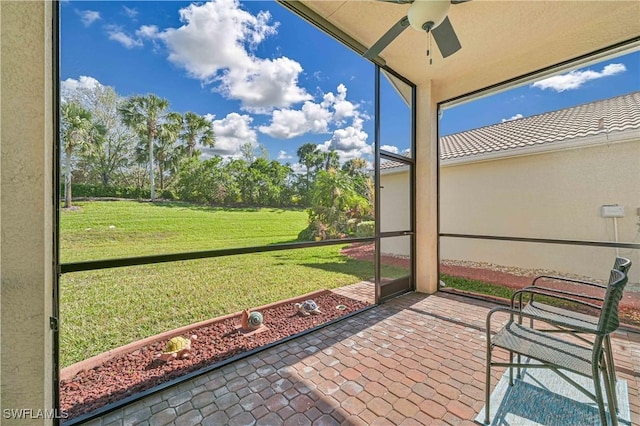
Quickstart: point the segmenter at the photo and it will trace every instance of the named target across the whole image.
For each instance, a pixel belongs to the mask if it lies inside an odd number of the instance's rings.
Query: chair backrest
[[[619,316],[618,318],[619,303],[622,297],[624,289],[628,280],[627,274],[615,269],[611,271],[609,283],[604,299],[598,323],[598,333],[602,335],[611,333],[617,329],[619,325]]]
[[[621,257],[616,257],[613,269],[617,270],[623,273],[628,275],[629,270],[632,264],[632,262],[628,259]]]

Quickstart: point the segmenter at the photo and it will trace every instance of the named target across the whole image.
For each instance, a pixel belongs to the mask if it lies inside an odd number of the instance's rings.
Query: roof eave
[[[471,163],[482,162],[546,153],[605,145],[629,142],[635,141],[640,143],[640,128],[634,128],[618,132],[612,133],[603,133],[595,136],[587,137],[579,137],[549,144],[540,144],[519,148],[513,148],[506,150],[494,151],[486,153],[449,159],[441,160],[440,165],[444,167]]]

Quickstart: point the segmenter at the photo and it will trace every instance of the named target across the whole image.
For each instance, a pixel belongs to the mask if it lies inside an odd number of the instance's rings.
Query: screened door
[[[376,201],[377,211],[376,257],[377,287],[380,302],[384,300],[414,289],[414,249],[415,245],[414,182],[414,87],[399,76],[379,68],[377,83],[378,120],[376,160],[377,170],[378,196]]]

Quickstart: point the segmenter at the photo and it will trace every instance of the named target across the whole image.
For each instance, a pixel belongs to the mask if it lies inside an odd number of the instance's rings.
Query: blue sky
[[[322,149],[337,148],[343,161],[358,157],[370,158],[374,135],[374,66],[274,2],[217,0],[200,3],[157,1],[63,2],[61,8],[61,74],[63,91],[98,84],[112,86],[121,96],[154,93],[169,100],[171,110],[184,113],[190,111],[209,117],[213,122],[217,141],[213,152],[226,156],[238,156],[240,145],[247,142],[266,147],[271,158],[295,164],[297,147],[311,141]],[[640,52],[631,54],[487,98],[446,110],[440,124],[442,135],[567,107],[640,89]],[[382,143],[387,149],[400,152],[408,146],[408,109],[395,94],[388,83],[383,82]]]
[[[640,90],[640,52],[634,52],[611,59],[583,68],[551,77],[517,88],[445,110],[440,125],[441,134],[445,135],[501,122],[506,120],[529,116],[613,97]]]

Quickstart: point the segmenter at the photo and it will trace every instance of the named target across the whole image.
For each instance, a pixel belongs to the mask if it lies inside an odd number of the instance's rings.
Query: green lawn
[[[444,281],[448,288],[474,293],[480,295],[487,295],[502,298],[509,302],[515,290],[508,287],[483,281],[451,276],[442,273],[439,278]],[[591,315],[597,315],[597,312],[592,309],[586,308],[582,305],[560,299],[537,295],[536,300],[549,305],[560,307]],[[635,310],[631,309],[622,309],[619,313],[621,321],[627,325],[631,325],[635,327],[640,327],[640,318]],[[526,295],[523,300],[527,303],[528,299]]]
[[[295,241],[298,233],[307,226],[307,214],[305,210],[263,209],[233,209],[211,208],[181,203],[146,203],[131,201],[106,201],[102,202],[79,202],[75,204],[80,210],[62,210],[60,223],[61,245],[61,259],[62,263],[80,261],[225,248],[243,247]]]
[[[440,279],[446,283],[447,287],[463,291],[492,296],[506,299],[510,299],[514,291],[508,287],[482,281],[452,276],[445,274],[440,274]]]
[[[373,278],[373,263],[354,260],[341,255],[339,245],[169,263],[64,274],[60,282],[61,314],[61,363],[63,367],[124,344],[184,325],[325,288],[334,288]],[[298,210],[256,209],[218,209],[176,204],[157,204],[130,202],[77,202],[78,210],[61,211],[61,261],[66,262],[221,248],[262,245],[293,241],[307,223],[306,212]],[[398,268],[384,268],[386,277],[405,276],[407,272]]]
[[[509,302],[515,290],[506,286],[467,278],[450,276],[451,275],[441,274],[441,278],[446,284],[448,289],[449,288],[482,295],[486,295],[505,299]],[[543,303],[555,306],[579,310],[580,306],[574,303],[544,296],[539,295],[535,298]],[[524,302],[528,300],[528,296],[524,296]]]

